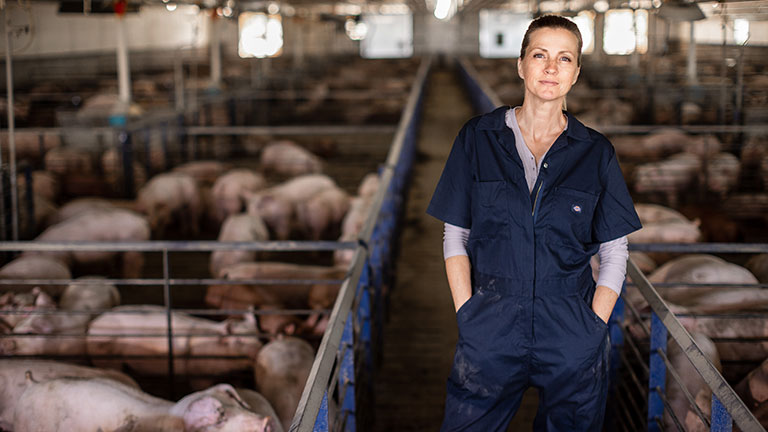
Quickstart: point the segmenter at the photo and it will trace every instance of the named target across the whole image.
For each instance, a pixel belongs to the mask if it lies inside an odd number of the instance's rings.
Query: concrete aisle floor
[[[419,134],[419,156],[414,166],[412,183],[409,192],[397,268],[396,287],[391,291],[388,320],[385,324],[382,361],[375,383],[375,432],[438,431],[442,419],[446,380],[450,372],[457,335],[457,330],[453,305],[445,274],[442,253],[442,223],[424,213],[451,148],[452,143],[461,126],[474,115],[470,102],[454,72],[450,69],[436,67],[431,74],[424,104],[423,120]],[[535,392],[529,392],[509,430],[519,431],[530,430],[536,406]]]

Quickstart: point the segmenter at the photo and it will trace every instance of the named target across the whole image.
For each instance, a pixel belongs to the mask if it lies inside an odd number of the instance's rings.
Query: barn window
[[[603,38],[603,44],[604,50],[607,54],[622,55],[632,54],[636,49],[638,53],[644,53],[647,51],[648,39],[648,14],[646,10],[638,10],[634,11],[630,9],[608,10],[605,15],[605,26]]]

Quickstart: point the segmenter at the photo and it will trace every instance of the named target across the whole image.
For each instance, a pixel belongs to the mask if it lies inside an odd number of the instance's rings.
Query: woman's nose
[[[552,60],[548,60],[545,65],[545,72],[549,74],[553,74],[557,72],[557,66],[556,61]]]

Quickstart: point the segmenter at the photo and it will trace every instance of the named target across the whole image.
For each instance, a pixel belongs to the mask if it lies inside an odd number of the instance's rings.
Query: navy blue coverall
[[[601,244],[642,228],[611,144],[602,134],[588,128],[568,113],[568,126],[546,153],[533,191],[529,193],[513,132],[505,125],[506,106],[470,120],[458,134],[427,212],[444,222],[471,229],[467,250],[472,269],[472,296],[457,312],[459,335],[452,371],[449,378],[442,431],[505,431],[519,406],[524,391],[531,386],[538,388],[540,400],[534,426],[535,431],[600,431],[605,409],[609,352],[608,327],[590,308],[595,289],[589,262]]]

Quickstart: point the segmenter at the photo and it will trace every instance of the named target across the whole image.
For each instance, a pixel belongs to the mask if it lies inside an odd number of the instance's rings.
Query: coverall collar
[[[477,128],[479,130],[483,130],[502,131],[506,129],[505,118],[506,111],[510,109],[510,106],[502,106],[497,108],[493,111],[485,114],[480,118]],[[572,115],[566,111],[562,112],[568,116],[568,126],[566,130],[566,136],[573,139],[585,141],[589,141],[590,137],[586,127]]]

